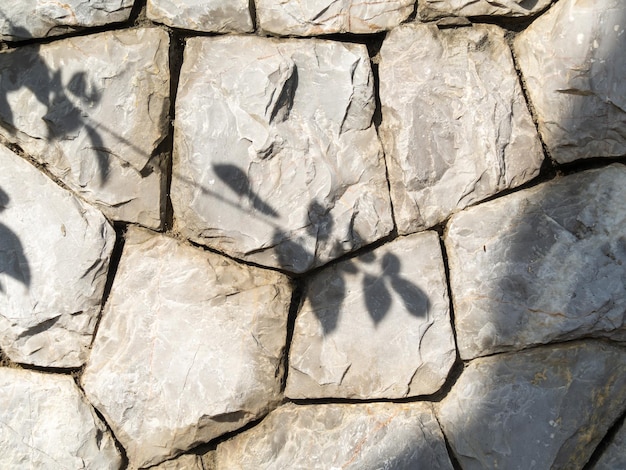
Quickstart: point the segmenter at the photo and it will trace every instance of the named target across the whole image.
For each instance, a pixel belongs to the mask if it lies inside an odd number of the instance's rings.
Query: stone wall
[[[626,166],[626,4],[618,0],[310,0],[21,0],[0,3],[0,468],[319,469],[626,469]]]

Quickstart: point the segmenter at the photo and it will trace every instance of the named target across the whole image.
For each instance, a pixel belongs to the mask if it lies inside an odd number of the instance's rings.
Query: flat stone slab
[[[535,112],[542,137],[553,159],[560,163],[568,163],[578,159],[600,157],[614,157],[626,154],[626,79],[626,57],[623,52],[626,48],[626,3],[620,0],[598,0],[591,2],[583,2],[575,0],[561,0],[515,39],[514,49]]]
[[[216,452],[216,470],[253,469],[298,469],[310,468],[313,461],[316,468],[356,470],[428,468],[446,470],[452,470],[442,434],[430,405],[425,403],[397,404],[388,403],[357,404],[334,404],[307,406],[286,404],[274,411],[257,426],[219,445]]]
[[[103,415],[126,450],[131,466],[142,467],[157,464],[195,446],[238,428],[265,414],[280,397],[283,351],[285,346],[291,291],[287,278],[278,273],[240,265],[221,256],[142,229],[131,228],[128,232],[120,264],[82,380],[87,396]]]
[[[570,469],[583,467],[610,426],[626,409],[626,377],[621,366],[626,359],[625,349],[597,341],[588,341],[542,347],[513,354],[505,354],[473,360],[466,368],[440,406],[438,418],[454,454],[464,470],[499,468],[515,470],[544,469]]]
[[[83,397],[71,377],[60,375],[44,374],[28,370],[0,367],[0,461],[0,467],[7,469],[23,468],[116,470],[122,467],[122,460],[110,433]]]
[[[616,164],[597,170],[592,170],[564,177],[463,211],[452,218],[447,229],[445,239],[449,260],[451,289],[454,307],[458,347],[462,358],[467,359],[496,352],[524,348],[533,345],[588,336],[600,336],[619,341],[626,341],[626,212],[622,204],[626,197],[626,166]]]
[[[168,133],[169,92],[168,33],[158,28],[140,28],[64,39],[45,45],[26,46],[0,53],[0,136],[18,145],[27,153],[46,165],[52,173],[89,202],[97,206],[111,219],[138,223],[151,228],[160,228],[162,207],[161,187],[164,183],[159,158],[153,158],[153,152]]]
[[[520,185],[538,174],[543,157],[536,130],[529,114],[513,64],[511,53],[500,28],[488,25],[440,30],[433,24],[400,26],[389,33],[380,50],[380,92],[382,108],[381,138],[386,150],[392,200],[399,232],[405,234],[431,227],[445,220],[450,214],[506,189]]]
[[[285,395],[298,399],[331,397],[356,399],[397,398],[435,393],[442,386],[457,356],[451,324],[444,267],[438,235],[433,231],[407,237],[402,237],[369,253],[335,265],[315,275],[308,283],[305,299],[297,317],[290,351],[289,370]]]
[[[617,470],[626,468],[626,426],[622,425],[615,435],[596,463],[592,468],[595,470]]]
[[[47,367],[80,367],[87,358],[95,326],[99,316],[109,262],[115,239],[115,232],[103,215],[51,181],[33,166],[4,147],[0,146],[0,254],[0,347],[12,361]]]
[[[176,103],[174,160],[171,194],[176,228],[183,236],[237,258],[298,273],[304,272],[387,235],[393,227],[382,149],[372,120],[375,104],[372,74],[366,48],[362,45],[318,40],[275,40],[266,38],[229,36],[212,38],[192,38],[187,41]]]
[[[338,33],[368,34],[391,29],[407,19],[414,12],[415,0],[365,0],[357,2],[350,0],[312,0],[304,2],[297,0],[256,0],[256,11],[261,29],[266,32],[279,35],[311,36]]]
[[[501,17],[526,17],[535,15],[544,10],[552,3],[552,0],[499,0],[495,1],[491,0],[420,0],[418,3],[418,14],[421,20],[431,20],[443,17],[457,16],[460,17],[478,17],[482,16]]]
[[[244,33],[253,31],[254,27],[250,13],[250,0],[147,0],[147,17],[152,20],[173,27],[198,31],[222,33],[235,32]]]
[[[56,1],[44,0],[18,0],[14,1],[4,1],[0,8],[0,40],[14,41],[55,36],[72,32],[83,28],[99,26],[112,23],[125,21],[129,19],[134,0],[101,0],[95,1],[73,0]]]

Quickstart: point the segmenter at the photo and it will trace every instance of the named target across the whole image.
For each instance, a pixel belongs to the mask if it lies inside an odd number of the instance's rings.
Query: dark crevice
[[[588,461],[581,470],[592,470],[596,465],[604,453],[614,440],[616,435],[622,428],[626,420],[626,411],[624,411],[611,426],[601,441],[595,449]]]
[[[564,175],[568,175],[588,170],[600,168],[607,166],[614,163],[622,164],[626,164],[626,155],[619,157],[602,157],[581,159],[573,162],[560,165],[557,166],[557,170]]]
[[[147,0],[135,0],[130,14],[128,22],[132,25],[141,25],[147,18],[146,16]]]
[[[96,407],[90,405],[92,409],[100,420],[104,425],[111,436],[117,449],[120,454],[121,458],[121,465],[119,470],[125,470],[129,468],[129,460],[125,448],[121,444],[105,418]],[[85,400],[89,403],[84,392],[80,386],[81,391],[85,397]]]
[[[289,369],[289,354],[294,332],[296,319],[300,306],[304,299],[304,283],[301,279],[292,281],[293,289],[291,302],[288,315],[286,340],[284,354],[282,363],[283,373],[281,384],[281,393],[284,393],[287,381]]]
[[[257,32],[261,29],[260,28],[256,11],[255,1],[253,0],[249,0],[249,11],[253,28],[253,32]]]
[[[463,470],[463,469],[452,447],[446,434],[445,433],[443,428],[436,415],[435,414],[435,419],[437,420],[439,428],[442,434],[447,453],[451,464],[454,470]]]

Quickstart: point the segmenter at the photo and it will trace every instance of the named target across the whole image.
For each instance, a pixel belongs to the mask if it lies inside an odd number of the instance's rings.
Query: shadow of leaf
[[[392,300],[391,296],[384,282],[384,279],[367,274],[365,274],[363,278],[363,289],[366,307],[370,316],[376,325],[380,323],[388,312],[391,306]]]
[[[23,247],[18,237],[7,227],[0,223],[0,273],[4,273],[22,283],[26,286],[30,286],[31,276],[29,265],[25,255]],[[0,189],[0,212],[4,211],[7,206],[10,199],[7,193]],[[4,292],[3,286],[0,283],[0,292]]]
[[[401,261],[397,256],[391,253],[386,253],[382,259],[383,275],[388,278],[393,289],[400,297],[409,313],[414,316],[421,317],[425,317],[429,311],[430,305],[429,299],[423,291],[417,286],[400,276]]]
[[[266,203],[252,190],[249,179],[246,173],[235,165],[229,164],[214,164],[213,169],[218,178],[232,190],[239,195],[248,199],[251,203],[253,207],[263,213],[272,217],[277,218],[279,215],[270,205]]]

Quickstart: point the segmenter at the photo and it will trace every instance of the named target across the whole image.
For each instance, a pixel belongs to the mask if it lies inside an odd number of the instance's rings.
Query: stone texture
[[[168,34],[158,28],[141,28],[65,39],[50,44],[28,46],[0,53],[0,136],[19,145],[26,152],[47,165],[52,173],[113,219],[136,222],[151,228],[158,228],[161,224],[161,187],[163,183],[158,158],[152,158],[156,147],[166,135],[168,127],[169,97]]]
[[[399,232],[404,234],[430,227],[446,219],[450,214],[503,190],[520,185],[538,174],[542,159],[541,148],[514,69],[510,51],[500,28],[487,25],[440,30],[434,25],[407,25],[394,29],[385,39],[380,54],[380,91],[383,117],[381,135],[386,150],[392,200]]]
[[[171,195],[177,230],[185,237],[236,257],[294,272],[303,272],[387,235],[393,227],[382,149],[372,122],[375,105],[372,74],[366,49],[363,45],[316,40],[277,40],[255,37],[190,38],[187,43],[176,105],[174,165]]]
[[[592,468],[594,470],[617,470],[626,468],[626,427],[623,423],[620,428],[612,439],[608,446],[604,451],[599,459]]]
[[[203,466],[201,458],[199,455],[188,454],[186,455],[182,455],[175,459],[166,461],[158,465],[150,468],[152,470],[205,470]]]
[[[546,9],[552,2],[552,0],[452,0],[420,0],[418,3],[418,13],[420,18],[424,20],[430,20],[448,16],[471,17],[481,16],[524,17],[534,15]]]
[[[300,0],[256,0],[257,16],[260,26],[263,31],[280,35],[312,36],[317,35],[339,33],[345,33],[368,34],[391,29],[407,19],[414,12],[415,0],[364,0],[356,2],[352,0],[313,0],[304,2]]]
[[[466,359],[505,350],[520,349],[536,344],[567,340],[589,335],[607,337],[621,341],[626,340],[626,214],[622,202],[626,197],[626,167],[616,164],[608,167],[564,177],[469,209],[453,217],[447,230],[446,239],[458,345],[462,359]]]
[[[444,267],[438,235],[432,231],[398,239],[374,251],[335,265],[315,275],[308,285],[306,298],[296,320],[291,348],[286,393],[290,398],[311,398],[332,397],[360,399],[395,398],[434,393],[442,386],[456,357],[456,352],[451,325]]]
[[[401,469],[423,468],[427,469],[452,470],[441,431],[430,405],[423,403],[400,404],[388,403],[358,404],[344,405],[336,404],[309,406],[287,404],[274,411],[259,425],[219,445],[216,452],[216,469],[221,470],[250,469],[300,469],[319,468],[352,470]]]
[[[99,313],[111,253],[115,239],[115,233],[102,214],[80,201],[69,192],[59,187],[34,167],[7,149],[0,146],[0,251],[0,347],[13,361],[47,367],[80,367],[86,359]]]
[[[16,41],[54,36],[67,33],[87,27],[99,26],[111,23],[126,21],[130,15],[134,0],[64,0],[64,2],[45,0],[4,0],[0,6],[0,40]]]
[[[499,355],[475,360],[468,366],[441,405],[438,417],[449,443],[463,470],[494,468],[527,470],[532,469],[567,469],[582,468],[612,423],[626,408],[626,376],[618,365],[626,361],[626,350],[607,344],[591,341],[543,347],[514,354]]]
[[[90,406],[86,403],[71,377],[2,367],[0,371],[0,451],[0,467],[6,469],[15,469],[19,468],[116,470],[121,468],[122,460],[115,446],[113,438]]]
[[[620,0],[599,0],[595,1],[561,0],[517,37],[514,48],[538,122],[543,139],[553,158],[560,163],[567,163],[582,158],[623,156],[626,152],[626,57],[623,52],[626,48],[626,3]]]
[[[239,265],[221,256],[186,245],[168,237],[133,228],[129,230],[120,264],[82,381],[88,398],[101,412],[126,450],[132,466],[141,467],[157,464],[199,444],[236,429],[266,413],[271,405],[279,399],[283,350],[285,346],[287,317],[290,301],[290,289],[286,277],[274,272]]]
[[[224,33],[231,32],[250,32],[254,30],[249,8],[250,0],[148,0],[147,7],[147,15],[149,19],[174,27],[199,31]]]

